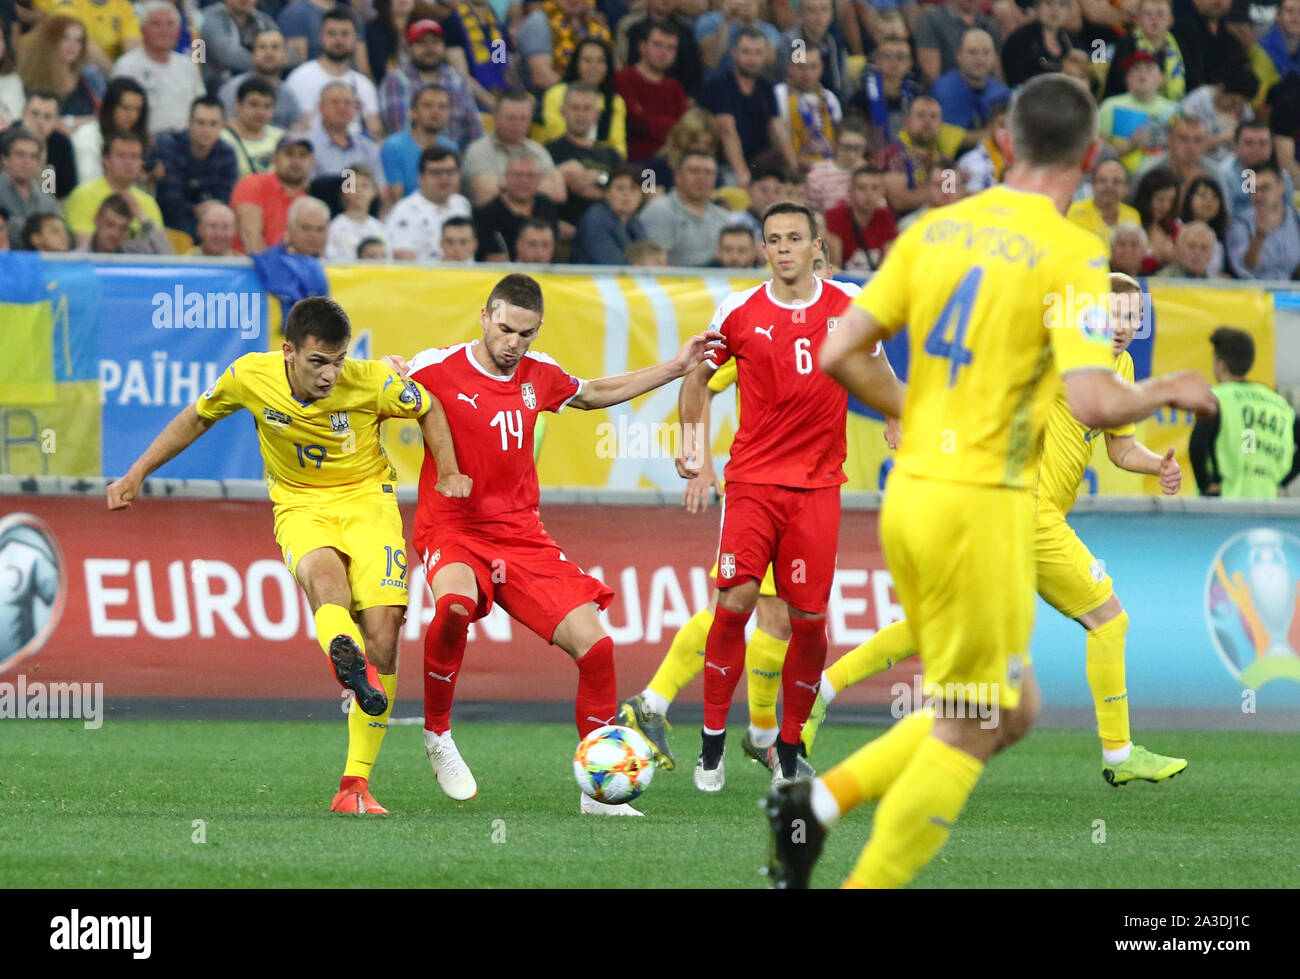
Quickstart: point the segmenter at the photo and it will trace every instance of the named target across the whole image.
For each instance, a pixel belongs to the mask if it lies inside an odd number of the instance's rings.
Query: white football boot
[[[694,785],[697,789],[704,792],[713,793],[720,792],[725,784],[725,769],[724,762],[721,758],[716,769],[706,769],[703,765],[702,754],[698,759],[693,776]]]
[[[440,736],[427,730],[424,733],[426,752],[438,782],[445,794],[455,800],[463,801],[473,798],[477,793],[476,781],[461,756],[449,732]]]

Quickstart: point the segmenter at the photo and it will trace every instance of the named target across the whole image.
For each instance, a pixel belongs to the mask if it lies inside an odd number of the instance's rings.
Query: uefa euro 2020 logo
[[[41,518],[25,513],[13,513],[0,518],[0,675],[40,649],[48,641],[58,624],[67,598],[67,577],[64,559],[54,534]]]
[[[1300,537],[1261,527],[1236,534],[1221,547],[1212,564],[1206,585],[1206,615],[1211,638],[1224,664],[1247,688],[1258,689],[1274,679],[1300,679]]]

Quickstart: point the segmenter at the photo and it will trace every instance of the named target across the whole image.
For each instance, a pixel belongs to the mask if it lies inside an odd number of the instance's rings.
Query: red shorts
[[[841,508],[839,486],[805,489],[728,481],[725,488],[717,584],[722,589],[750,579],[761,581],[770,562],[773,570],[777,595],[795,609],[814,614],[825,613],[834,577]]]
[[[543,639],[551,641],[560,622],[574,609],[594,600],[603,611],[614,599],[614,592],[602,582],[584,573],[581,568],[569,562],[539,521],[526,528],[513,523],[481,523],[474,526],[442,526],[419,532],[415,544],[425,563],[425,574],[431,588],[435,572],[452,563],[464,563],[472,569],[478,585],[479,597],[472,621],[486,616],[494,602]]]

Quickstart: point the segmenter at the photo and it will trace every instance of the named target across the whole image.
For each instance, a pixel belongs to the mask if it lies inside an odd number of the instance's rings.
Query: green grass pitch
[[[387,867],[386,885],[400,887],[761,887],[768,832],[756,804],[767,788],[766,772],[739,754],[741,727],[729,737],[727,789],[718,796],[703,796],[690,785],[698,734],[683,725],[673,739],[681,765],[675,773],[659,772],[642,801],[645,819],[605,819],[581,815],[569,760],[577,739],[571,725],[461,723],[456,741],[479,781],[479,797],[459,804],[441,794],[425,759],[419,726],[394,726],[387,738],[372,789],[394,816],[362,819],[328,813],[346,747],[342,723],[110,720],[97,732],[73,722],[6,723],[0,749],[0,887],[347,887],[359,884],[349,859],[365,847]],[[944,850],[916,881],[923,887],[1285,887],[1300,879],[1300,734],[1145,732],[1142,741],[1155,750],[1188,756],[1189,770],[1167,784],[1112,788],[1102,781],[1096,737],[1086,732],[1040,730],[990,765]],[[869,834],[871,805],[845,818],[831,835],[813,883],[838,886]],[[823,767],[840,759],[877,732],[867,727],[827,726],[812,760]]]

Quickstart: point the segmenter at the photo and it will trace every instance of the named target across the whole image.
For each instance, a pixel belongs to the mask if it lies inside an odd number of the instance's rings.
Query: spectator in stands
[[[946,166],[933,168],[929,171],[926,189],[926,203],[902,218],[898,223],[898,232],[905,231],[931,210],[942,207],[960,200],[964,194],[964,182],[959,172],[948,162]]]
[[[15,127],[7,132],[0,146],[0,163],[4,167],[0,177],[0,205],[8,214],[7,239],[11,247],[16,248],[21,244],[21,233],[28,218],[35,214],[48,213],[58,214],[60,210],[57,200],[42,188],[41,168],[44,158],[44,145],[36,135],[20,127]]]
[[[135,132],[115,132],[109,139],[102,158],[103,177],[79,184],[66,201],[65,218],[80,244],[88,241],[95,229],[95,216],[103,200],[111,195],[120,195],[129,206],[133,219],[130,231],[134,241],[147,239],[154,228],[161,229],[164,223],[157,201],[136,185],[143,173],[144,143]]]
[[[234,249],[237,230],[236,214],[225,204],[217,200],[207,200],[196,208],[197,222],[195,238],[196,242],[188,254],[192,256],[223,257],[231,257],[237,254]]]
[[[786,59],[786,81],[775,85],[774,95],[781,125],[789,131],[797,166],[806,168],[831,159],[834,153],[834,134],[843,121],[842,108],[836,95],[822,85],[822,55],[820,49],[811,47],[804,51],[796,48]],[[812,0],[826,5],[830,0]]]
[[[418,186],[419,163],[422,152],[432,146],[441,146],[455,153],[459,152],[459,146],[445,134],[450,114],[450,101],[446,92],[438,86],[430,85],[417,91],[412,100],[409,125],[406,131],[393,134],[385,139],[380,151],[385,177],[395,198],[400,199]]]
[[[472,210],[469,200],[459,192],[461,180],[456,153],[444,147],[432,146],[421,153],[417,188],[394,206],[387,219],[387,237],[396,260],[403,261],[432,262],[442,260],[441,231],[443,224],[452,217],[470,218]]]
[[[228,201],[238,178],[235,151],[219,138],[224,128],[224,114],[220,101],[215,96],[205,95],[196,99],[191,107],[188,131],[162,134],[158,140],[157,155],[164,168],[164,176],[157,186],[157,196],[166,226],[194,236],[197,229],[196,207],[206,200]]]
[[[1263,167],[1270,166],[1280,169],[1271,131],[1268,124],[1262,121],[1240,123],[1237,130],[1233,157],[1220,166],[1217,175],[1226,198],[1230,220],[1250,212],[1252,204],[1251,189],[1253,185],[1253,174]],[[1286,198],[1294,197],[1294,186],[1290,174],[1283,172],[1283,178]]]
[[[1300,0],[1280,0],[1277,6],[1276,19],[1273,25],[1259,40],[1259,46],[1268,57],[1277,72],[1278,76],[1283,78],[1292,73],[1300,73]]]
[[[735,270],[754,270],[759,252],[756,240],[749,228],[740,226],[727,226],[719,234],[716,253],[709,267],[723,268]]]
[[[993,105],[1010,99],[1010,90],[994,75],[998,60],[991,36],[981,28],[972,28],[964,35],[957,54],[957,68],[944,74],[932,86],[932,94],[940,103],[943,122],[967,130],[961,147],[971,148],[979,143],[985,136]]]
[[[132,78],[115,78],[109,84],[99,108],[98,124],[81,126],[73,133],[72,142],[76,160],[77,175],[80,181],[92,180],[102,176],[102,157],[105,136],[117,131],[134,131],[149,145],[147,96],[142,86]]]
[[[827,242],[831,263],[846,270],[876,270],[898,233],[892,213],[886,204],[884,196],[884,175],[880,170],[862,165],[853,172],[848,199],[826,212]]]
[[[329,225],[324,257],[333,261],[346,261],[357,256],[360,243],[368,239],[378,239],[383,246],[383,258],[392,258],[388,245],[388,234],[384,223],[370,213],[379,190],[371,170],[362,164],[354,167],[350,179],[343,180],[342,195],[344,210],[333,218]]]
[[[1161,277],[1194,278],[1204,279],[1217,276],[1210,272],[1210,266],[1217,243],[1213,230],[1204,222],[1191,222],[1183,226],[1176,241],[1173,260],[1158,271],[1156,275]]]
[[[646,0],[644,9],[632,11],[618,21],[616,29],[617,62],[628,67],[635,66],[642,57],[642,45],[653,27],[666,27],[678,41],[675,56],[666,72],[680,84],[687,96],[695,97],[703,76],[703,64],[695,38],[691,20],[680,12],[681,0]]]
[[[1147,173],[1159,166],[1168,167],[1180,181],[1180,207],[1182,190],[1198,177],[1211,176],[1215,171],[1215,162],[1205,156],[1206,137],[1204,125],[1198,118],[1182,115],[1174,115],[1168,124],[1167,137],[1167,147],[1164,152],[1148,157],[1135,175],[1138,181]]]
[[[356,258],[362,260],[372,260],[385,261],[389,259],[388,250],[386,242],[377,238],[367,238],[359,243],[356,250]]]
[[[1285,194],[1283,178],[1275,165],[1266,163],[1255,170],[1251,209],[1231,222],[1227,235],[1227,254],[1231,270],[1237,277],[1251,279],[1290,279],[1300,264],[1300,222],[1293,202]]]
[[[321,54],[324,46],[322,31],[325,15],[341,7],[332,0],[292,0],[282,6],[276,15],[277,25],[286,39],[292,62],[297,64],[318,58]],[[316,103],[313,98],[303,103],[307,105]],[[342,9],[347,12],[347,6],[342,4]]]
[[[932,96],[924,95],[914,99],[898,140],[883,147],[875,156],[873,166],[885,172],[885,187],[887,200],[896,217],[906,214],[927,203],[930,195],[927,186],[931,170],[951,165],[950,154],[944,152],[941,144],[942,122],[940,104]]]
[[[58,128],[58,97],[51,92],[38,90],[29,90],[21,121],[10,127],[7,131],[22,128],[32,133],[45,142],[45,165],[53,169],[55,177],[54,197],[61,200],[67,196],[77,184],[77,178],[74,151],[69,137]]]
[[[528,88],[537,94],[558,83],[580,41],[590,37],[612,43],[611,32],[595,9],[592,0],[545,0],[525,18],[515,35],[515,42],[522,57],[523,79]]]
[[[113,61],[123,54],[140,46],[141,40],[140,22],[130,0],[37,0],[37,2],[23,5],[37,8],[45,14],[62,14],[70,16],[82,23],[86,30],[88,59],[103,73],[110,72]]]
[[[690,107],[682,84],[669,73],[677,56],[679,35],[676,25],[655,23],[640,41],[638,61],[616,72],[616,86],[627,107],[628,161],[640,163],[648,161],[659,153],[674,126]]]
[[[201,36],[205,45],[205,59],[203,67],[203,80],[210,92],[219,88],[224,82],[235,75],[253,71],[253,50],[259,33],[277,30],[275,22],[268,14],[258,9],[256,0],[223,0],[205,7]]]
[[[1013,89],[1039,74],[1060,71],[1064,58],[1075,45],[1065,25],[1072,7],[1072,0],[1033,0],[1035,19],[1007,36],[1001,52],[1001,62],[1005,83]]]
[[[95,121],[99,103],[105,89],[105,80],[99,68],[88,60],[86,28],[78,21],[64,14],[48,17],[32,30],[19,48],[19,74],[30,98],[34,91],[55,93],[57,100],[56,117],[62,120],[60,124],[68,137],[78,126]]]
[[[380,88],[388,73],[399,69],[409,49],[403,47],[403,39],[407,39],[408,28],[417,20],[422,18],[413,14],[416,4],[415,0],[376,0],[374,6],[376,18],[365,23],[363,32],[368,64],[374,81]]]
[[[287,133],[280,139],[273,157],[271,171],[240,178],[230,198],[239,224],[239,250],[251,255],[259,253],[282,238],[292,202],[306,194],[314,162],[312,143],[304,134]]]
[[[276,147],[284,133],[283,129],[271,124],[276,94],[271,84],[265,79],[256,75],[249,75],[241,82],[237,93],[235,115],[228,120],[220,138],[235,152],[238,178],[266,172],[270,168]]]
[[[1226,272],[1225,255],[1225,244],[1228,221],[1228,214],[1223,192],[1216,180],[1210,177],[1201,177],[1193,180],[1184,191],[1182,209],[1180,216],[1184,226],[1194,221],[1205,223],[1214,232],[1216,239],[1214,254],[1209,266],[1209,275],[1216,276]]]
[[[358,165],[364,165],[373,173],[385,207],[393,202],[385,192],[387,183],[383,176],[379,147],[370,137],[356,128],[358,103],[353,91],[345,82],[330,82],[321,90],[318,119],[305,133],[312,144],[314,157],[313,177],[338,176]]]
[[[614,170],[603,189],[603,199],[586,210],[577,225],[570,258],[574,264],[620,264],[628,245],[646,239],[646,231],[637,216],[643,201],[640,172],[630,166]]]
[[[1202,86],[1187,96],[1181,107],[1182,114],[1203,124],[1205,165],[1212,168],[1219,166],[1233,155],[1237,127],[1244,121],[1254,120],[1254,112],[1249,103],[1259,86],[1258,79],[1247,69],[1218,83]]]
[[[585,212],[592,204],[603,199],[605,187],[613,170],[620,166],[622,159],[614,147],[596,142],[592,135],[599,112],[600,93],[586,82],[571,82],[567,87],[563,109],[567,132],[563,137],[548,144],[546,148],[566,182],[567,199],[560,207],[560,238],[571,241],[577,225]]]
[[[1127,94],[1106,98],[1101,104],[1098,115],[1098,134],[1111,144],[1130,173],[1135,173],[1146,159],[1160,153],[1166,146],[1166,126],[1178,109],[1177,104],[1158,94],[1162,76],[1160,67],[1149,52],[1138,50],[1117,67],[1125,74]]]
[[[188,55],[182,55],[175,50],[181,27],[180,16],[176,8],[165,0],[151,0],[142,7],[142,30],[144,41],[142,46],[123,55],[114,65],[113,77],[131,77],[143,87],[147,95],[149,108],[149,133],[156,137],[159,133],[186,128],[190,105],[205,91],[198,67]]]
[[[627,265],[642,267],[668,267],[668,252],[661,246],[647,238],[629,244],[624,255],[624,260]]]
[[[254,267],[267,293],[280,300],[282,312],[282,322],[286,320],[294,304],[304,298],[329,295],[328,281],[321,261],[327,236],[330,217],[328,206],[318,199],[303,195],[294,201],[287,216],[284,240],[253,256]]]
[[[477,260],[494,262],[515,261],[514,247],[520,229],[527,219],[536,217],[553,224],[559,217],[555,202],[547,194],[539,193],[540,176],[536,158],[526,152],[519,151],[509,157],[506,172],[498,195],[486,204],[475,207],[473,216],[479,245]]]
[[[245,81],[255,78],[265,81],[270,89],[274,107],[268,118],[270,125],[280,130],[287,130],[298,124],[304,113],[291,89],[283,84],[282,73],[288,62],[287,50],[283,36],[278,29],[260,32],[256,37],[252,51],[250,70],[234,76],[221,86],[218,94],[228,117],[235,117],[238,113],[239,94]]]
[[[1136,23],[1116,40],[1112,65],[1121,65],[1135,52],[1144,51],[1152,55],[1162,71],[1162,80],[1158,93],[1171,101],[1181,101],[1188,91],[1185,63],[1179,44],[1170,29],[1174,22],[1170,0],[1138,0]],[[1106,77],[1105,93],[1107,97],[1123,94],[1126,88],[1124,73],[1113,68]]]
[[[1112,231],[1109,244],[1110,254],[1110,271],[1123,273],[1135,277],[1145,276],[1144,264],[1149,252],[1149,245],[1147,236],[1141,225],[1137,223],[1120,222]]]
[[[452,13],[442,21],[448,52],[448,59],[468,80],[480,109],[487,111],[495,107],[497,94],[522,85],[510,55],[513,49],[508,31],[488,0],[457,0],[446,4]]]
[[[537,164],[540,190],[557,204],[567,199],[564,179],[543,146],[527,137],[533,113],[534,100],[527,92],[507,91],[498,96],[492,132],[472,142],[464,154],[463,177],[469,189],[469,197],[476,206],[492,201],[499,193],[509,160],[515,154],[523,153],[533,157]]]
[[[25,102],[25,93],[23,81],[17,70],[17,57],[10,43],[5,23],[0,18],[0,130],[7,128],[12,124],[20,120]]]
[[[686,111],[669,132],[661,153],[653,158],[646,166],[652,173],[654,182],[646,192],[666,192],[672,188],[675,170],[685,152],[696,152],[705,154],[716,159],[721,147],[720,131],[713,115],[705,109],[696,107]]]
[[[1099,236],[1108,248],[1114,228],[1125,222],[1140,226],[1143,220],[1137,210],[1124,202],[1129,193],[1129,180],[1127,171],[1119,160],[1103,160],[1096,164],[1092,176],[1093,198],[1072,202],[1066,215],[1069,220]]]
[[[94,214],[91,233],[78,236],[79,242],[74,251],[104,254],[144,254],[169,255],[175,253],[161,224],[148,220],[139,221],[139,207],[127,194],[111,193],[100,202]],[[133,225],[138,224],[144,234],[133,234]]]
[[[966,195],[977,193],[1001,183],[1007,163],[998,144],[996,135],[999,130],[1005,130],[1010,102],[1003,100],[992,104],[989,109],[989,120],[985,135],[978,145],[958,158],[957,167],[961,174]]]
[[[849,101],[848,109],[865,115],[876,131],[870,149],[874,152],[881,144],[899,138],[914,97],[925,93],[925,88],[914,76],[912,55],[908,41],[900,39],[887,39],[882,41],[863,72],[861,84]]]
[[[1264,499],[1276,498],[1278,486],[1287,486],[1300,472],[1300,422],[1289,402],[1261,383],[1246,380],[1255,360],[1255,342],[1248,332],[1228,327],[1218,327],[1210,337],[1213,353],[1214,392],[1220,400],[1223,410],[1195,423],[1189,441],[1188,453],[1198,490],[1204,496]],[[1252,454],[1242,453],[1246,429],[1252,429]],[[1248,403],[1254,426],[1245,423],[1243,409]]]
[[[521,263],[550,264],[554,259],[556,243],[555,227],[541,218],[530,218],[522,224],[516,238],[514,260]]]
[[[461,215],[456,215],[443,222],[441,235],[442,263],[473,264],[478,248],[478,244],[472,219]]]
[[[746,228],[757,239],[761,240],[762,230],[762,218],[769,206],[779,201],[792,199],[786,172],[781,168],[758,163],[751,170],[751,181],[748,191],[748,206],[738,213],[733,211],[729,224]],[[725,207],[725,201],[719,200]]]
[[[772,83],[762,75],[769,56],[767,43],[758,28],[747,26],[736,32],[732,50],[732,65],[706,77],[701,94],[701,105],[713,113],[719,127],[723,152],[737,186],[748,188],[750,181],[749,164],[760,162],[786,166],[793,171],[798,167],[790,132],[781,125]]]
[[[1144,274],[1150,274],[1173,259],[1174,244],[1181,226],[1177,208],[1182,187],[1177,177],[1167,168],[1162,167],[1151,171],[1139,181],[1133,196],[1134,206],[1141,218],[1141,223],[1148,240],[1148,253],[1144,261]]]
[[[1230,77],[1249,66],[1245,49],[1228,26],[1227,16],[1233,0],[1183,0],[1175,9],[1173,32],[1185,62],[1186,91]]]
[[[1001,35],[998,25],[992,17],[981,12],[978,0],[948,0],[943,5],[930,6],[921,17],[916,32],[916,44],[917,58],[926,80],[932,84],[944,75],[958,67],[957,55],[967,29],[977,27],[986,31],[994,43],[995,53],[1000,51]]]
[[[352,89],[360,104],[363,126],[358,122],[355,128],[363,128],[375,138],[381,138],[384,131],[380,119],[377,93],[373,81],[351,66],[358,51],[357,31],[351,14],[344,8],[334,7],[321,16],[320,29],[321,49],[319,55],[293,69],[284,82],[306,113],[308,123],[315,123],[322,90],[331,82],[342,82]],[[294,0],[309,5],[312,0]]]
[[[807,51],[817,50],[821,58],[820,82],[823,87],[837,95],[848,90],[848,78],[846,44],[833,32],[834,14],[832,0],[800,0],[797,25],[782,33],[778,50],[783,58],[786,52],[793,52],[802,47]],[[803,45],[796,45],[795,41],[802,41]]]
[[[421,19],[410,25],[406,35],[409,52],[409,62],[387,73],[379,90],[380,111],[385,133],[390,135],[404,132],[409,124],[408,111],[414,95],[426,86],[436,85],[445,93],[448,100],[448,116],[439,128],[459,152],[484,134],[473,94],[466,79],[447,59],[447,48],[442,27],[432,19]]]
[[[686,152],[681,158],[675,173],[675,184],[672,191],[659,195],[647,205],[641,215],[641,222],[648,236],[667,250],[670,264],[676,266],[707,266],[715,253],[718,235],[732,220],[730,213],[712,202],[711,198],[717,175],[717,164],[713,158],[696,152]]]
[[[1077,79],[1083,83],[1091,95],[1094,101],[1100,103],[1102,95],[1102,82],[1093,64],[1087,54],[1079,49],[1072,49],[1063,59],[1061,73]],[[1110,74],[1123,74],[1112,69]]]
[[[766,74],[773,65],[776,51],[781,42],[780,34],[776,27],[761,19],[759,0],[723,0],[721,9],[704,13],[696,20],[694,36],[699,45],[703,65],[721,74],[730,71],[735,55],[735,41],[742,31],[754,31],[763,42],[764,54],[759,72]],[[700,95],[707,94],[708,86],[707,72]]]
[[[866,123],[856,118],[848,118],[836,133],[835,152],[831,159],[814,164],[809,171],[807,179],[807,204],[817,213],[825,213],[847,199],[852,172],[864,164],[869,141]]]
[[[56,212],[31,215],[22,226],[21,242],[23,249],[32,251],[65,253],[71,250],[71,236],[63,219]]]
[[[546,90],[542,105],[544,142],[549,143],[562,137],[567,127],[563,113],[565,96],[570,86],[577,81],[588,84],[596,90],[598,98],[597,113],[589,134],[591,141],[611,146],[623,160],[627,155],[627,104],[617,91],[612,50],[607,42],[588,38],[579,43],[560,83]]]

